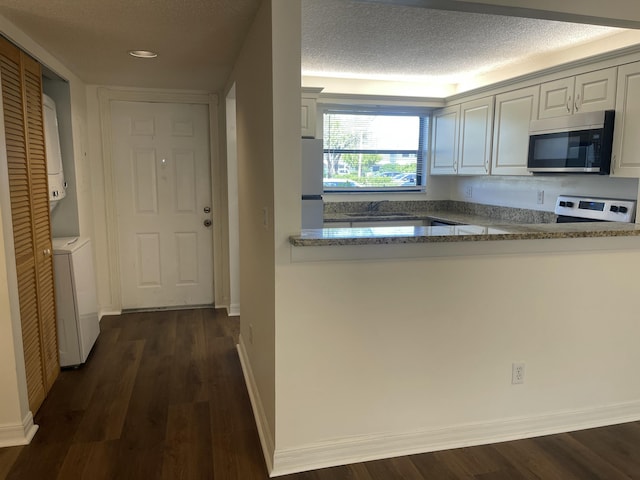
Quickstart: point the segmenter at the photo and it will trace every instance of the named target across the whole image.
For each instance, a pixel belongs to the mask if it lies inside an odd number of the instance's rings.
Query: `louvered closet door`
[[[45,385],[47,392],[59,374],[57,331],[54,300],[53,263],[50,218],[47,168],[44,133],[41,71],[40,64],[30,57],[22,53],[22,63],[24,75],[24,88],[26,103],[26,118],[28,154],[27,154],[30,176],[31,205],[35,251],[39,316],[41,329],[42,353],[45,377]]]
[[[58,373],[57,343],[54,310],[52,259],[50,254],[45,255],[46,249],[51,248],[46,169],[42,123],[41,101],[37,98],[41,89],[39,65],[6,40],[0,38],[0,81],[2,92],[14,239],[24,353],[30,409],[34,413],[40,406]]]

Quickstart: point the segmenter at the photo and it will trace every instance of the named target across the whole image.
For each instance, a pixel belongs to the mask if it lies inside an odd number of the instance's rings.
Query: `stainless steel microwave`
[[[529,133],[528,170],[535,173],[546,172],[590,173],[609,174],[613,140],[614,110],[582,113],[560,117],[531,121]]]

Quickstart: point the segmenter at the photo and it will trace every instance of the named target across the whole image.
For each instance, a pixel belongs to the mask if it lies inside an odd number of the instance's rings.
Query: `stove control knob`
[[[628,208],[624,206],[620,206],[618,210],[620,213],[624,213],[623,214],[628,212]]]
[[[574,207],[574,202],[570,201],[567,201],[566,204],[567,207],[572,208]]]
[[[566,202],[564,201],[560,201],[559,204],[559,206],[564,207],[566,206]]]
[[[610,207],[610,211],[613,212],[617,212],[619,211],[619,207],[615,205],[613,205]],[[622,208],[624,208],[623,206]]]

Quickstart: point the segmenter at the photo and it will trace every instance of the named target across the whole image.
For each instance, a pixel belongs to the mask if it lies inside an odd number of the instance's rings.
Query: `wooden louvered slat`
[[[9,42],[0,37],[0,78],[1,82],[14,240],[27,385],[30,409],[35,413],[51,387],[59,371],[52,260],[50,253],[51,241],[42,105],[41,65]]]
[[[51,255],[51,234],[47,167],[43,115],[41,73],[40,64],[23,54],[25,74],[25,95],[27,102],[27,119],[28,150],[30,173],[33,220],[36,250],[36,267],[38,278],[39,312],[42,331],[41,337],[46,389],[50,389],[58,375],[60,370],[59,363],[53,275],[53,259]],[[37,255],[44,250],[48,251],[49,255]]]
[[[46,396],[44,379],[45,375],[41,357],[41,332],[38,314],[38,295],[37,291],[35,263],[32,255],[30,261],[26,261],[19,267],[17,272],[20,307],[25,364],[27,375],[27,388],[30,408],[35,413]]]

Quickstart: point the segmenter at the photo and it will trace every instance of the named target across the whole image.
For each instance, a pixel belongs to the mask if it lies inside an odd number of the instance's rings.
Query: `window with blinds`
[[[428,116],[387,111],[350,111],[326,109],[323,113],[324,163],[323,175],[324,192],[358,191],[422,191],[425,186],[425,161],[427,149],[428,129]]]

